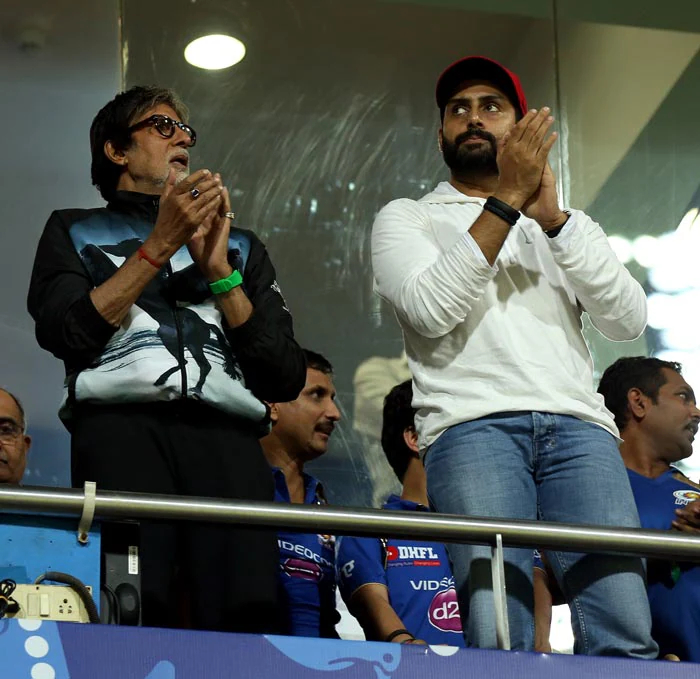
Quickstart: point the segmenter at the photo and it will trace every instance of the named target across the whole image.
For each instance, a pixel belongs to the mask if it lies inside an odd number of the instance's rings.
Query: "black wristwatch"
[[[567,223],[571,215],[568,211],[564,211],[567,216],[566,220],[559,226],[553,229],[545,231],[545,234],[550,238],[555,238],[561,231]]]

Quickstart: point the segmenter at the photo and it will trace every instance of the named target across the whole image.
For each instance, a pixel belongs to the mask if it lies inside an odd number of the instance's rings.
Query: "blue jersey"
[[[401,539],[388,539],[344,537],[338,539],[338,582],[342,596],[348,604],[354,592],[365,584],[376,583],[387,587],[391,606],[406,627],[414,636],[431,644],[465,645],[454,582],[446,550],[443,544]],[[425,506],[392,495],[384,506],[386,510],[429,511]]]
[[[674,653],[682,659],[700,663],[700,569],[697,565],[674,563],[667,561],[648,560],[648,593],[652,618],[652,635],[659,645],[661,654]],[[628,474],[638,510],[642,527],[648,529],[670,530],[672,521],[676,518],[675,511],[700,498],[700,492],[688,482],[676,478],[677,470],[671,469],[653,480],[628,469]]]
[[[334,626],[340,620],[335,608],[335,543],[333,535],[303,534],[291,532],[279,532],[278,537],[280,556],[280,567],[279,574],[283,604],[289,614],[289,633],[295,636],[318,637],[337,637]],[[321,484],[311,476],[304,474],[305,504],[327,504]],[[290,503],[289,493],[283,472],[278,468],[273,468],[275,483],[275,502]]]

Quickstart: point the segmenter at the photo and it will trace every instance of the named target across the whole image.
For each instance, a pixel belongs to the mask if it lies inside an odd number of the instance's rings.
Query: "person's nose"
[[[341,418],[341,414],[335,402],[336,401],[331,401],[326,411],[326,417],[333,422],[338,422]]]
[[[469,112],[468,119],[469,126],[483,127],[483,122],[480,117],[480,113],[478,108],[474,108]]]
[[[190,135],[180,128],[176,127],[175,133],[171,139],[171,143],[175,146],[183,148],[189,148],[192,144]]]

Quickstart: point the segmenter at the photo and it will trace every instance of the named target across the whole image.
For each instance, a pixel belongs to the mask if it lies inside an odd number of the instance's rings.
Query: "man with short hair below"
[[[619,341],[635,339],[646,326],[646,299],[642,289],[616,257],[599,225],[582,212],[561,210],[548,157],[557,133],[548,134],[553,122],[549,108],[528,109],[518,77],[499,64],[485,57],[466,57],[447,68],[437,82],[436,97],[441,116],[438,140],[451,177],[419,200],[399,199],[388,204],[377,214],[372,233],[372,264],[379,294],[393,306],[402,329],[413,385],[419,446],[424,453],[430,501],[438,512],[471,516],[631,527],[639,525],[632,494],[624,490],[626,471],[615,455],[617,428],[593,386],[592,360],[581,330],[582,314],[587,311],[594,326],[608,338]],[[578,653],[654,658],[658,649],[652,640],[641,558],[555,552],[549,561],[573,608]],[[489,547],[477,545],[449,545],[468,645],[489,649],[497,645]],[[528,650],[533,648],[532,549],[504,550],[511,648]]]
[[[692,455],[692,444],[700,423],[700,415],[694,391],[682,376],[680,364],[654,358],[632,357],[619,359],[604,372],[598,389],[605,399],[606,406],[613,414],[623,440],[620,450],[634,495],[642,527],[647,529],[672,530],[700,534],[700,487],[672,465]],[[648,560],[648,594],[652,618],[652,635],[659,645],[661,656],[676,655],[682,660],[700,662],[700,568],[697,564],[660,560]]]
[[[7,390],[0,388],[0,484],[6,484],[19,485],[22,480],[26,466],[27,454],[31,445],[31,438],[26,432],[26,421],[24,408],[18,398]]]
[[[444,544],[423,542],[408,539],[341,537],[338,542],[338,580],[341,593],[350,611],[359,621],[368,640],[404,643],[423,643],[465,646],[454,581]],[[402,496],[390,495],[384,509],[417,512],[429,512],[424,466],[420,459],[414,422],[415,410],[411,407],[412,389],[410,380],[393,388],[385,398],[381,439],[383,449],[388,461],[402,485]]]
[[[326,358],[315,352],[304,350],[307,363],[306,383],[295,402],[270,404],[271,431],[261,442],[266,459],[273,469],[276,502],[325,506],[327,502],[322,483],[304,471],[304,466],[327,452],[329,440],[341,415],[334,400],[336,393],[332,378],[332,366]],[[286,614],[287,632],[294,636],[337,638],[335,626],[340,619],[335,606],[335,538],[325,534],[303,534],[284,530],[277,535],[280,553],[279,576],[282,604]]]
[[[98,112],[91,126],[92,179],[109,205],[102,208],[57,210],[50,217],[38,245],[28,298],[39,344],[66,363],[65,395],[59,414],[72,435],[72,482],[77,486],[96,480],[98,489],[271,501],[274,487],[258,440],[269,424],[265,402],[295,399],[304,382],[304,356],[294,339],[292,320],[279,290],[268,252],[253,232],[232,227],[229,196],[220,175],[203,168],[190,175],[190,152],[197,138],[184,105],[171,90],[153,87],[134,87],[117,96]],[[277,631],[276,544],[274,533],[231,526],[141,522],[142,620],[150,626],[171,626],[182,623],[203,629],[255,632]]]

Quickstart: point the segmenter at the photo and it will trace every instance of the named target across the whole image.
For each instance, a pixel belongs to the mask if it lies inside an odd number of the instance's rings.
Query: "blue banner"
[[[4,619],[0,621],[0,678],[5,679],[204,679],[425,679],[431,677],[439,679],[499,679],[509,677],[521,679],[569,679],[614,678],[655,679],[670,677],[677,679],[696,679],[698,671],[694,664],[512,652],[490,651],[439,646],[425,647],[383,643],[232,634]]]

